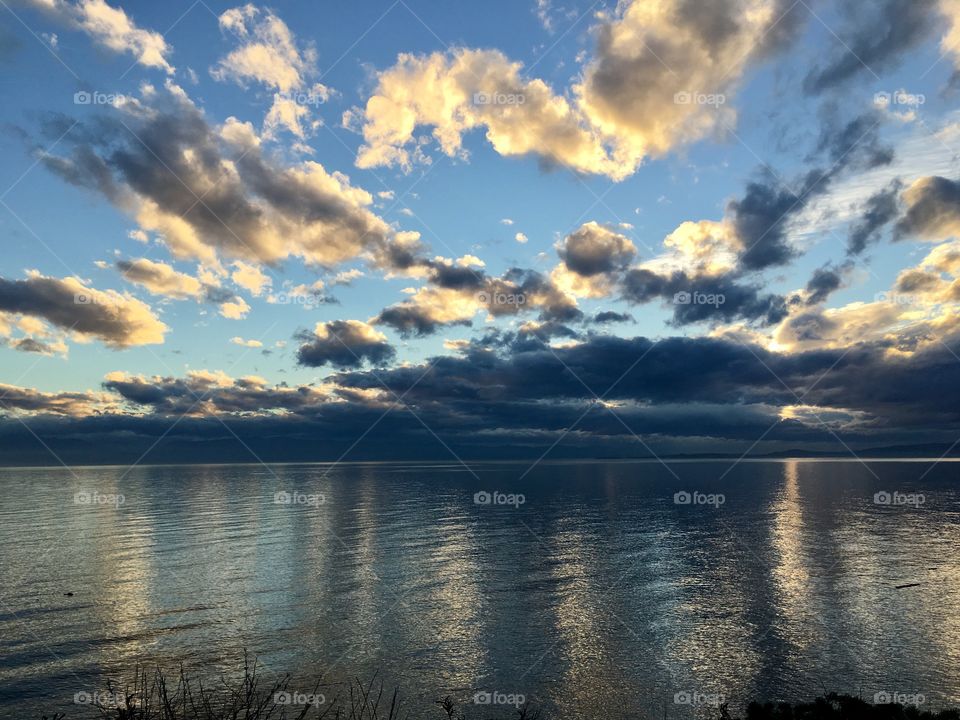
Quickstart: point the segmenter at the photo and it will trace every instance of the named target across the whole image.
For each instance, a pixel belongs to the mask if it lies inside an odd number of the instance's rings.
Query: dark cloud
[[[49,415],[58,415],[79,416],[92,414],[101,400],[94,393],[76,392],[63,392],[47,393],[32,389],[0,383],[0,416],[16,411]]]
[[[845,273],[849,271],[850,265],[837,268],[826,265],[815,270],[806,286],[807,296],[806,305],[814,305],[824,302],[831,294],[842,286]]]
[[[768,267],[784,265],[798,254],[787,240],[785,229],[791,216],[802,210],[805,202],[805,190],[796,193],[779,185],[771,176],[767,175],[763,180],[749,183],[742,198],[731,202],[728,207],[737,234],[744,248],[739,257],[740,264],[747,270],[760,270]]]
[[[811,70],[804,81],[804,87],[807,92],[813,94],[834,88],[862,74],[873,75],[894,66],[905,53],[922,41],[934,27],[937,17],[935,0],[877,0],[873,2],[845,2],[838,5],[844,17],[844,25],[836,33],[839,37],[835,54],[830,59]]]
[[[30,337],[26,337],[8,341],[8,345],[14,349],[23,352],[33,353],[47,355],[55,354],[55,350],[48,343]]]
[[[11,280],[0,277],[0,312],[18,313],[42,319],[61,329],[100,339],[109,345],[120,348],[135,345],[161,343],[167,327],[155,316],[147,305],[131,297],[114,292],[103,292],[87,287],[75,278],[59,279],[31,273],[25,280]]]
[[[584,225],[565,237],[558,248],[558,253],[568,269],[577,274],[588,277],[603,273],[610,273],[624,268],[630,263],[636,254],[636,250],[632,242],[624,236],[607,227],[592,222]]]
[[[625,272],[622,284],[623,297],[629,302],[641,304],[658,299],[671,303],[674,311],[673,322],[678,325],[707,321],[714,322],[727,322],[737,319],[755,321],[765,325],[777,323],[787,315],[786,302],[782,296],[761,293],[758,287],[740,284],[732,276],[688,276],[684,271],[676,271],[668,275],[661,275],[648,269],[636,268]]]
[[[951,354],[959,339],[953,336],[907,357],[890,356],[888,342],[790,354],[777,353],[724,338],[668,338],[659,341],[598,336],[571,347],[543,348],[503,355],[484,347],[459,357],[435,359],[430,369],[419,366],[398,368],[376,373],[344,373],[333,377],[339,385],[375,389],[383,382],[396,394],[409,393],[410,401],[449,404],[451,412],[479,402],[489,411],[492,403],[541,402],[591,397],[585,386],[609,399],[650,403],[686,403],[795,405],[802,394],[806,404],[866,412],[877,425],[896,427],[942,421],[953,424],[960,422],[953,383],[960,381],[960,365]],[[821,335],[816,325],[817,313],[811,313],[810,334]]]
[[[440,328],[452,325],[465,326],[472,326],[472,321],[468,319],[439,319],[431,309],[409,302],[391,306],[382,310],[376,318],[374,323],[390,326],[405,337],[413,336],[424,337],[437,332]]]
[[[145,377],[119,373],[111,374],[103,384],[104,389],[114,392],[131,405],[149,408],[159,415],[206,415],[212,413],[241,414],[264,413],[280,411],[309,414],[311,408],[317,408],[330,398],[311,386],[290,387],[285,384],[270,386],[258,378],[231,379],[221,374],[196,372],[182,378],[157,376]]]
[[[893,149],[881,144],[879,132],[883,117],[873,110],[844,122],[839,122],[834,109],[825,112],[815,155],[823,155],[829,164],[828,169],[812,168],[788,186],[774,177],[770,171],[764,171],[758,179],[749,183],[742,197],[729,203],[728,212],[743,248],[738,258],[742,270],[755,271],[787,264],[800,253],[790,244],[786,231],[790,222],[807,207],[811,199],[826,192],[835,178],[848,169],[864,170],[888,164],[893,160]]]
[[[202,111],[185,96],[174,92],[157,92],[146,107],[132,99],[121,109],[56,133],[65,120],[55,116],[42,125],[45,134],[60,137],[61,155],[38,152],[38,159],[50,170],[68,182],[99,192],[119,207],[159,231],[177,256],[207,258],[216,253],[272,264],[292,255],[330,267],[369,252],[380,258],[402,262],[403,248],[395,248],[394,232],[367,208],[373,199],[350,185],[344,175],[330,174],[316,162],[287,166],[264,154],[250,127],[230,120],[221,129],[210,124]],[[178,229],[172,219],[184,222],[191,232]]]
[[[322,387],[269,385],[259,378],[230,379],[220,373],[194,372],[183,378],[109,375],[103,393],[48,394],[3,385],[0,409],[33,413],[29,424],[67,458],[120,457],[135,448],[143,452],[168,432],[162,450],[183,450],[180,460],[245,459],[247,450],[230,435],[234,431],[259,457],[317,459],[343,452],[379,418],[383,418],[354,457],[446,457],[445,445],[464,457],[537,457],[563,436],[557,455],[594,456],[599,452],[636,456],[636,443],[621,421],[660,450],[674,438],[688,443],[696,437],[714,452],[746,451],[765,432],[765,443],[828,444],[835,452],[847,452],[832,435],[835,431],[854,449],[913,438],[954,440],[960,430],[960,412],[955,390],[960,384],[960,365],[952,355],[960,346],[955,335],[905,356],[890,352],[891,342],[864,343],[845,348],[779,353],[726,338],[621,338],[597,335],[571,345],[550,346],[538,337],[492,331],[454,356],[434,358],[418,365],[334,373]],[[12,423],[0,422],[0,447],[17,449],[4,457],[21,457],[28,443]],[[823,335],[822,314],[809,312],[808,334]],[[442,444],[411,417],[407,407],[444,440]],[[784,407],[809,406],[800,416],[785,416]],[[617,403],[613,409],[593,404],[596,395]],[[133,415],[119,411],[121,403],[136,409]],[[564,433],[576,422],[576,430],[568,441]],[[173,428],[168,418],[187,416]]]
[[[631,315],[624,313],[620,313],[613,311],[603,311],[596,314],[593,319],[594,323],[599,324],[629,322],[633,321],[634,319]]]
[[[878,111],[869,111],[845,122],[839,120],[836,105],[827,105],[822,119],[817,151],[824,154],[834,169],[851,167],[862,171],[890,164],[894,158],[894,148],[881,144],[879,132],[885,117]]]
[[[898,199],[903,186],[899,179],[895,179],[885,188],[872,195],[865,203],[861,210],[861,218],[851,229],[848,237],[847,250],[847,255],[859,255],[865,250],[867,246],[877,241],[880,231],[899,215]]]
[[[907,206],[905,214],[899,219],[895,227],[894,239],[899,240],[907,237],[916,236],[929,239],[940,239],[955,232],[960,225],[960,182],[937,176],[930,176],[921,179],[912,184],[905,194]]]
[[[328,364],[338,368],[359,367],[365,360],[375,365],[381,365],[394,358],[396,352],[384,336],[366,323],[353,320],[336,320],[318,324],[313,333],[301,333],[296,337],[303,342],[298,349],[297,354],[298,364],[316,368]]]

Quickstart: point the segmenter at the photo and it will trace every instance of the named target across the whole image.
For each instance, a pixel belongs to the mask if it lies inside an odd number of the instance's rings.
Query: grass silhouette
[[[150,672],[138,667],[133,683],[122,691],[108,685],[109,704],[94,701],[92,705],[104,720],[412,720],[396,689],[389,693],[376,678],[366,683],[356,679],[328,697],[320,691],[330,688],[318,682],[311,693],[292,691],[289,676],[273,682],[264,683],[254,662],[245,653],[242,679],[232,683],[223,678],[212,686],[190,677],[182,666],[172,679],[159,667]],[[896,704],[875,704],[853,696],[832,693],[808,703],[749,703],[742,718],[731,715],[726,703],[711,711],[714,720],[960,720],[960,713],[955,709],[932,711]],[[437,709],[434,720],[464,720],[468,718],[449,696],[435,701]],[[520,720],[549,720],[538,710],[525,705],[515,709],[510,717]],[[470,720],[491,720],[487,708],[471,708]],[[59,713],[53,716],[43,716],[42,720],[68,720],[67,716]],[[676,717],[687,717],[678,711]]]

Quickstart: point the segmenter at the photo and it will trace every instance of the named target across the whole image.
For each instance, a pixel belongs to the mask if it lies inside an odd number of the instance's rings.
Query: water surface
[[[469,706],[478,691],[521,696],[546,708],[550,718],[688,717],[707,708],[682,702],[723,697],[736,707],[749,698],[803,700],[825,691],[921,694],[928,706],[960,705],[960,464],[930,462],[595,462],[565,463],[399,464],[275,465],[0,470],[0,706],[7,717],[35,717],[61,710],[69,718],[90,716],[73,698],[129,678],[138,661],[186,664],[213,673],[235,673],[245,648],[258,657],[267,676],[290,672],[305,693],[321,675],[333,695],[341,681],[378,674],[390,686],[398,685],[416,717],[439,717],[431,701],[449,695]],[[477,504],[476,493],[523,495],[523,504]],[[512,708],[467,708],[467,717],[513,715]],[[711,504],[677,504],[677,492],[700,492]],[[889,505],[875,499],[879,492],[902,493]],[[276,502],[286,492],[292,503]]]

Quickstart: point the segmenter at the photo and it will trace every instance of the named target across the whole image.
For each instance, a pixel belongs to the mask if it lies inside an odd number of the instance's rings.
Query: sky
[[[857,458],[872,449],[911,446],[939,456],[959,439],[960,149],[960,2],[956,0],[710,0],[512,0],[508,2],[221,3],[208,0],[160,3],[89,0],[0,0],[0,463],[23,464],[337,460],[616,457],[811,452]]]

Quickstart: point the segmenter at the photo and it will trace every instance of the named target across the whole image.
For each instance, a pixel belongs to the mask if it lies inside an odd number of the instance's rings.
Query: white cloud
[[[254,296],[259,297],[267,287],[271,285],[272,281],[259,267],[240,261],[235,261],[233,264],[234,271],[230,276],[234,283],[250,292]]]
[[[175,69],[169,64],[167,57],[173,51],[160,33],[139,28],[128,16],[123,9],[110,6],[103,0],[79,0],[73,3],[66,0],[28,0],[32,5],[41,9],[84,32],[100,44],[114,52],[133,55],[138,63],[144,66],[162,69],[169,74],[173,74]]]
[[[165,263],[153,261],[145,258],[130,260],[121,260],[117,262],[117,267],[125,279],[131,282],[142,286],[155,295],[160,295],[177,299],[192,298],[196,299],[202,296],[203,290],[201,282],[193,277],[177,271],[171,266]]]

